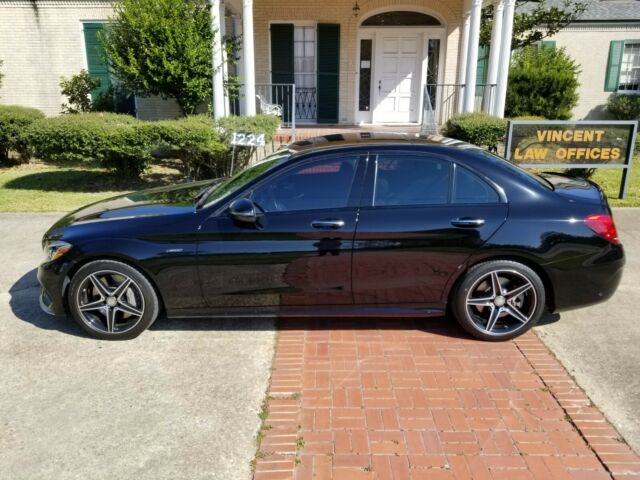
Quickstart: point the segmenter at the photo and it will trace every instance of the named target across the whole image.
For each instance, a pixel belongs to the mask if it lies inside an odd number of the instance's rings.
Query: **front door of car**
[[[353,271],[354,300],[356,304],[440,304],[448,281],[465,260],[501,226],[507,215],[507,206],[489,183],[472,172],[434,154],[420,153],[382,152],[370,157],[363,204],[359,216],[354,248]]]
[[[316,306],[351,304],[351,256],[356,222],[358,193],[363,177],[357,173],[359,161],[356,155],[324,156],[300,162],[260,183],[250,192],[242,194],[253,202],[259,213],[255,223],[240,221],[226,210],[208,219],[202,227],[199,249],[199,271],[204,298],[209,307],[225,310],[265,311]]]

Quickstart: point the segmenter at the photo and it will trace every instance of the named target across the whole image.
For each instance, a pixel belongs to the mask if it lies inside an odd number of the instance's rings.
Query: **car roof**
[[[479,147],[461,141],[438,135],[424,135],[393,132],[381,132],[357,131],[323,135],[291,143],[287,149],[296,154],[307,153],[340,147],[395,146],[410,146],[414,145],[448,147],[467,150],[478,150]]]

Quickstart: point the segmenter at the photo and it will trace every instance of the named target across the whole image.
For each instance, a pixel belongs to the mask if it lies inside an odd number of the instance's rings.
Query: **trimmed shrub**
[[[44,114],[37,109],[19,106],[8,106],[0,105],[0,162],[8,160],[9,150],[17,151],[24,160],[29,158],[27,145],[22,140],[22,135],[25,129],[34,122],[44,118]]]
[[[84,113],[75,115],[66,115],[40,120],[32,124],[25,134],[25,139],[38,157],[51,162],[91,162],[115,171],[121,176],[128,177],[137,176],[145,170],[151,159],[152,139],[144,129],[143,123],[130,116],[105,113]]]
[[[475,113],[466,113],[452,116],[446,123],[443,133],[446,136],[480,146],[486,147],[492,151],[497,151],[497,146],[502,140],[506,133],[507,121],[503,119],[482,113],[477,112]]]
[[[170,150],[170,156],[179,158],[183,163],[187,176],[194,179],[206,177],[217,177],[226,175],[226,160],[229,148],[220,132],[215,128],[211,118],[205,115],[196,115],[174,120],[169,120],[146,123],[144,127],[147,134],[159,148]]]
[[[607,103],[607,110],[612,117],[617,120],[640,120],[640,95],[630,95],[612,94]]]
[[[571,118],[573,107],[577,104],[578,98],[577,89],[579,85],[578,78],[580,70],[577,64],[563,49],[551,48],[541,48],[530,46],[514,52],[510,68],[506,101],[506,115],[510,117],[527,116],[541,116],[548,119],[556,119],[565,120]]]
[[[218,124],[226,135],[230,136],[233,131],[252,134],[257,134],[264,133],[267,142],[272,140],[281,123],[281,119],[274,115],[258,115],[254,116],[229,116],[218,120]]]

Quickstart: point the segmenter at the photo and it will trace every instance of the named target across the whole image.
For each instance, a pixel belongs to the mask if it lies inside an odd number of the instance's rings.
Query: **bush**
[[[92,91],[100,86],[100,81],[92,79],[87,71],[83,69],[77,74],[73,75],[68,79],[62,78],[60,82],[61,93],[68,98],[68,103],[62,103],[62,113],[69,114],[82,113],[91,111],[92,107],[91,96]]]
[[[137,176],[145,170],[151,159],[152,139],[144,129],[144,123],[130,116],[105,113],[84,113],[75,115],[66,115],[40,120],[32,124],[25,134],[25,141],[29,143],[35,154],[46,161],[55,162],[91,162],[115,171],[121,176],[128,177]]]
[[[205,177],[217,177],[226,175],[229,171],[225,169],[229,148],[225,143],[220,132],[214,126],[212,119],[205,115],[196,115],[174,120],[169,120],[147,123],[144,128],[150,138],[161,148],[170,150],[170,155],[181,160],[185,168],[187,176],[194,179]]]
[[[24,130],[34,122],[44,118],[44,114],[37,109],[19,106],[6,106],[0,105],[0,161],[6,161],[10,150],[16,151],[20,154],[22,158],[28,157],[28,149],[26,144],[21,141]]]
[[[614,119],[619,120],[640,120],[640,96],[636,95],[627,95],[613,94],[609,99],[607,105],[607,110]]]
[[[218,123],[224,133],[230,137],[232,132],[252,133],[257,134],[264,133],[267,142],[271,141],[274,135],[280,126],[281,120],[279,117],[272,115],[257,115],[255,116],[231,116],[220,119]]]
[[[485,146],[492,151],[497,151],[497,146],[502,140],[506,133],[507,121],[503,119],[482,113],[466,113],[452,116],[446,123],[443,133],[446,136],[480,146]]]
[[[578,81],[579,67],[571,57],[565,53],[564,49],[548,48],[540,48],[532,46],[514,52],[509,74],[506,104],[506,115],[510,117],[527,116],[541,116],[548,119],[556,119],[565,120],[571,118],[573,108],[577,103],[578,98],[577,89],[579,85]]]

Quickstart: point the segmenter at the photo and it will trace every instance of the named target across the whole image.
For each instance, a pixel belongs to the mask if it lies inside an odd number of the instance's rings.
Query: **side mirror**
[[[229,207],[229,212],[232,217],[237,220],[242,222],[251,223],[256,223],[258,216],[255,205],[250,199],[245,198],[241,198],[232,202]]]

